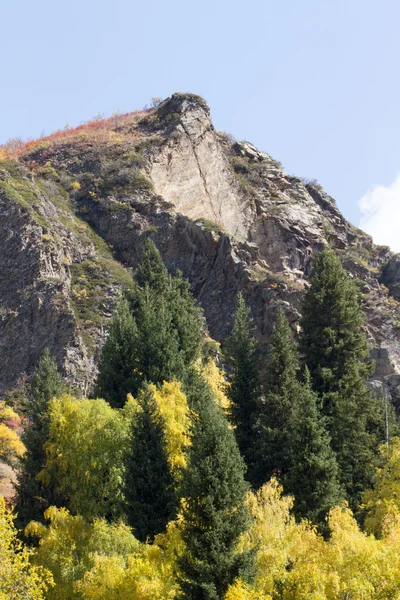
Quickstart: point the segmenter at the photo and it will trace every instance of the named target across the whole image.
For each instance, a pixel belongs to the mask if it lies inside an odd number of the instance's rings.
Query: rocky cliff
[[[208,107],[202,98],[188,94],[175,94],[155,108],[92,122],[24,145],[12,143],[0,149],[0,380],[2,392],[15,386],[24,373],[29,374],[44,348],[49,345],[66,377],[84,393],[89,393],[96,370],[96,363],[106,327],[120,289],[132,285],[131,274],[145,237],[152,237],[171,272],[179,268],[191,282],[193,292],[203,306],[210,333],[217,340],[222,340],[230,330],[237,292],[241,289],[252,309],[261,341],[267,341],[276,308],[282,305],[295,331],[298,327],[301,298],[315,254],[327,243],[335,249],[358,286],[367,315],[366,329],[376,363],[376,379],[387,383],[396,402],[400,400],[400,341],[400,259],[387,248],[374,245],[371,238],[344,220],[335,203],[317,183],[286,175],[279,163],[247,142],[238,142],[213,128]]]

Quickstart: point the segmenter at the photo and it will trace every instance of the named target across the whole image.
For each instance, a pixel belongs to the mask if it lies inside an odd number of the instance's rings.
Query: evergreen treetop
[[[244,502],[247,486],[244,480],[245,467],[236,444],[233,432],[229,428],[226,418],[216,404],[210,389],[199,376],[194,376],[187,390],[190,402],[197,414],[194,418],[192,432],[192,442],[189,452],[189,464],[183,475],[182,494],[184,498],[183,509],[184,528],[181,534],[186,548],[179,560],[179,581],[182,592],[182,598],[212,600],[223,598],[228,586],[239,576],[245,577],[251,572],[252,558],[251,553],[238,553],[238,544],[239,538],[249,525],[249,515]]]
[[[349,372],[364,379],[371,373],[371,365],[367,362],[368,352],[366,338],[363,330],[364,318],[355,286],[345,272],[338,258],[331,249],[325,249],[317,256],[310,280],[311,285],[305,294],[302,309],[300,348],[309,369],[314,390],[321,394],[338,390],[342,378]]]
[[[247,477],[251,484],[255,485],[255,450],[256,428],[260,410],[261,395],[260,372],[260,363],[257,351],[257,343],[255,339],[255,329],[249,310],[241,293],[239,292],[237,309],[234,318],[232,332],[225,345],[225,356],[230,368],[228,376],[229,386],[226,391],[230,401],[229,413],[231,422],[235,427],[236,439],[241,453],[248,468]]]
[[[118,408],[124,405],[128,393],[135,393],[139,385],[138,362],[135,352],[138,341],[138,331],[128,303],[126,299],[121,298],[113,315],[107,338],[103,346],[99,363],[99,370],[96,382],[95,395],[108,401],[111,406]]]
[[[26,449],[26,453],[22,459],[18,478],[16,507],[20,521],[24,526],[31,520],[42,521],[45,509],[51,504],[56,504],[59,500],[56,491],[50,487],[46,487],[35,478],[45,466],[46,456],[44,445],[48,438],[50,425],[48,410],[49,403],[52,398],[61,394],[64,390],[64,385],[58,370],[57,365],[48,348],[46,348],[38,363],[33,375],[31,387],[26,406],[27,414],[29,421],[21,437]]]
[[[131,444],[126,463],[126,479],[125,492],[127,517],[136,537],[143,542],[153,539],[155,535],[164,531],[168,521],[175,517],[177,509],[177,500],[173,486],[174,482],[169,465],[164,422],[159,411],[151,389],[146,385],[139,394],[139,402],[140,408],[133,421],[131,433]]]
[[[363,326],[364,320],[356,289],[344,270],[337,256],[329,249],[325,249],[318,255],[310,281],[311,285],[304,297],[301,340],[301,349],[310,372],[313,389],[319,394],[322,409],[340,469],[342,481],[352,508],[357,509],[364,490],[372,485],[378,448],[384,437],[384,417],[382,404],[367,390],[367,379],[372,371],[372,364],[367,361],[368,349]]]
[[[159,293],[164,293],[168,283],[168,272],[163,262],[160,254],[153,241],[148,238],[145,242],[141,253],[139,263],[135,272],[136,280],[139,286],[143,288],[147,284],[150,288]]]
[[[277,313],[275,322],[269,342],[269,352],[265,375],[265,397],[260,415],[260,431],[257,441],[257,488],[267,481],[274,474],[284,474],[292,465],[292,458],[290,450],[293,420],[293,416],[299,391],[299,384],[297,378],[298,356],[297,349],[291,338],[290,327],[281,307]]]

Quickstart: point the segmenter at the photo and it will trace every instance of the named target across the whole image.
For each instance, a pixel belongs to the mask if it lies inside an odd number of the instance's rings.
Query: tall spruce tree
[[[154,383],[160,383],[174,379],[180,380],[184,377],[185,366],[182,354],[180,353],[178,332],[173,325],[171,311],[167,298],[163,295],[159,295],[146,283],[144,287],[139,289],[138,296],[138,304],[136,315],[138,326],[138,336],[136,352],[138,367],[143,380]]]
[[[292,433],[293,419],[299,388],[297,373],[299,366],[297,350],[291,339],[289,322],[280,308],[277,313],[273,330],[269,342],[268,360],[264,380],[265,396],[262,414],[260,418],[260,434],[257,442],[258,446],[256,454],[258,463],[257,484],[259,486],[266,482],[274,474],[280,475],[285,474],[292,465],[292,459],[290,447]]]
[[[128,392],[136,394],[140,380],[137,367],[138,363],[135,353],[138,341],[138,330],[127,300],[122,298],[119,302],[113,315],[107,339],[103,346],[99,363],[99,369],[95,389],[95,395],[104,399],[113,407],[118,408],[124,406]]]
[[[318,255],[311,278],[311,285],[305,295],[303,306],[301,349],[310,372],[313,389],[319,394],[330,435],[348,497],[353,508],[357,507],[363,491],[372,484],[378,447],[382,440],[384,417],[381,404],[367,391],[366,382],[373,366],[367,361],[368,349],[363,327],[364,319],[355,286],[346,274],[337,256],[327,248]]]
[[[308,373],[305,382],[298,381],[299,358],[297,348],[291,338],[290,327],[286,317],[279,308],[269,344],[268,364],[265,379],[266,394],[259,443],[260,476],[263,476],[260,484],[269,479],[274,473],[280,476],[286,493],[295,495],[294,513],[299,517],[305,517],[320,525],[324,525],[327,512],[344,497],[339,481],[338,468],[324,421],[317,407],[319,397],[311,390]]]
[[[344,498],[344,490],[340,483],[340,474],[335,455],[331,447],[329,435],[325,426],[325,421],[318,409],[319,400],[317,395],[312,391],[308,371],[306,370],[304,383],[298,382],[294,388],[294,403],[290,433],[290,466],[283,479],[285,492],[295,496],[294,513],[299,518],[306,518],[326,531],[326,517],[330,509],[341,502]]]
[[[181,598],[196,600],[219,600],[223,598],[228,587],[239,576],[246,579],[252,571],[252,554],[238,552],[238,540],[249,524],[249,516],[244,502],[247,486],[244,480],[245,466],[239,452],[233,433],[229,428],[226,418],[217,406],[211,391],[203,380],[195,375],[186,390],[191,407],[196,411],[192,431],[192,442],[189,452],[189,462],[183,476],[182,495],[185,499],[182,510],[184,522],[182,536],[185,547],[183,554],[179,559],[179,581],[182,592]]]
[[[168,272],[163,262],[160,254],[153,241],[148,238],[145,242],[140,256],[140,260],[135,273],[136,280],[139,286],[143,288],[147,284],[152,290],[164,295],[169,282]]]
[[[164,379],[176,378],[181,379],[189,366],[199,355],[203,334],[203,323],[200,310],[190,292],[188,281],[183,278],[181,272],[177,271],[174,276],[169,275],[158,250],[149,238],[145,243],[135,275],[139,288],[133,302],[135,315],[139,329],[147,330],[149,335],[143,334],[139,351],[143,356],[143,366],[146,378],[156,383],[161,383],[164,373]],[[158,367],[154,369],[153,380],[146,371],[147,356],[152,353],[154,344],[158,344],[160,348],[158,360]],[[164,353],[161,348],[165,349]]]
[[[128,392],[136,395],[144,382],[160,383],[174,379],[182,380],[191,364],[200,354],[203,335],[203,322],[201,312],[189,290],[189,285],[179,271],[173,276],[169,275],[163,263],[159,252],[151,240],[147,239],[135,274],[138,285],[129,302],[121,300],[112,319],[108,337],[102,349],[95,391],[96,395],[105,398],[114,408],[123,406]]]
[[[64,391],[64,386],[55,361],[47,348],[40,359],[34,372],[30,392],[27,400],[26,411],[28,419],[28,424],[22,435],[22,440],[26,448],[26,452],[22,460],[18,477],[16,508],[19,522],[23,527],[31,520],[42,521],[44,510],[53,504],[59,504],[60,499],[55,489],[51,486],[45,486],[37,479],[37,475],[43,470],[46,462],[46,456],[44,445],[48,438],[49,430],[49,424],[48,405],[50,400]]]
[[[152,391],[146,385],[139,395],[140,409],[135,418],[132,425],[130,450],[127,458],[126,469],[126,483],[125,487],[126,511],[128,521],[134,530],[135,535],[140,541],[152,540],[156,534],[161,533],[165,528],[168,522],[176,516],[177,508],[177,499],[173,485],[174,481],[169,467],[163,420],[159,412]]]
[[[235,428],[235,436],[241,453],[247,466],[246,478],[254,488],[259,484],[259,468],[255,454],[255,446],[257,434],[257,425],[261,408],[260,363],[257,353],[257,344],[254,333],[254,327],[250,312],[241,293],[239,293],[237,309],[234,318],[232,333],[226,342],[225,351],[225,356],[231,370],[228,377],[229,385],[227,392],[230,402],[230,419]]]

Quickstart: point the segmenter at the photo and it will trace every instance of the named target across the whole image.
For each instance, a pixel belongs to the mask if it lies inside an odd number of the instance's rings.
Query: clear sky
[[[400,251],[400,237],[397,233],[400,215],[400,85],[400,0],[229,0],[204,0],[200,2],[166,0],[0,0],[1,50],[0,144],[12,137],[38,137],[69,124],[75,125],[100,113],[110,114],[119,108],[123,112],[143,107],[154,96],[165,97],[176,91],[187,91],[201,94],[209,103],[215,126],[232,134],[238,139],[247,139],[282,162],[288,173],[317,179],[336,200],[344,215],[357,225],[361,222],[379,243],[385,243]]]

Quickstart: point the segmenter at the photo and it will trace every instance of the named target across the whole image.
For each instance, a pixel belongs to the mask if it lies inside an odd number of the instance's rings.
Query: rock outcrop
[[[327,244],[334,248],[358,286],[367,316],[366,330],[377,365],[376,379],[388,385],[395,398],[399,387],[395,373],[400,369],[400,260],[387,248],[374,245],[370,237],[355,228],[342,217],[334,200],[316,183],[287,175],[279,163],[247,142],[237,142],[214,129],[205,100],[191,94],[176,94],[153,109],[116,117],[31,143],[0,162],[0,377],[2,391],[15,385],[24,372],[29,374],[45,346],[50,346],[68,379],[87,393],[92,385],[104,332],[120,289],[130,285],[130,269],[135,267],[143,241],[150,236],[160,250],[170,272],[179,268],[190,281],[193,291],[203,307],[211,336],[221,342],[230,330],[238,290],[242,291],[251,307],[261,341],[267,342],[276,309],[282,305],[295,332],[298,328],[302,296],[315,255]]]

